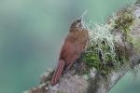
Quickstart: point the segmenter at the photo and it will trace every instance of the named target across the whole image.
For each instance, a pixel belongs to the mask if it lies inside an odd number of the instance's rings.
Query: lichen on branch
[[[131,5],[113,14],[113,16],[108,20],[106,24],[96,24],[92,27],[88,27],[90,38],[90,43],[86,51],[82,55],[80,59],[78,61],[70,70],[65,73],[63,73],[63,75],[60,79],[58,84],[55,86],[50,86],[50,79],[52,76],[53,71],[46,72],[42,75],[41,82],[40,86],[27,91],[27,93],[108,93],[109,91],[127,72],[136,67],[140,64],[140,4],[136,3],[138,4]]]
[[[121,10],[115,14],[113,16],[109,21],[108,23],[104,24],[96,24],[94,27],[94,29],[89,29],[90,33],[90,48],[85,52],[85,56],[83,58],[83,62],[84,62],[91,67],[93,67],[97,69],[100,72],[104,74],[110,73],[112,69],[115,70],[119,70],[119,69],[122,65],[126,66],[129,59],[130,53],[126,52],[129,51],[126,44],[132,45],[131,46],[130,50],[131,49],[136,46],[135,42],[140,43],[139,41],[134,41],[131,35],[131,28],[133,28],[135,19],[133,15],[132,14],[132,7],[131,7]],[[120,45],[118,43],[124,43]],[[117,35],[118,34],[120,35]]]

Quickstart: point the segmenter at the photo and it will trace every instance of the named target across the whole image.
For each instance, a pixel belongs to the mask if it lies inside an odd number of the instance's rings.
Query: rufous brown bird
[[[84,52],[89,39],[88,31],[85,26],[83,22],[83,18],[81,16],[81,18],[76,20],[72,23],[68,34],[66,38],[65,39],[63,46],[62,46],[58,62],[57,67],[52,77],[51,81],[51,85],[54,85],[58,83],[59,79],[64,71],[67,69],[67,70],[71,68],[71,67],[74,63],[74,62],[82,55],[80,54]]]

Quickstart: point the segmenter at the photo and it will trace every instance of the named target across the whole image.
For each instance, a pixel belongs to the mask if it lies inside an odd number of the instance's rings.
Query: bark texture
[[[129,58],[128,62],[124,65],[120,65],[119,70],[112,69],[107,75],[102,74],[96,69],[94,67],[89,70],[89,72],[88,76],[83,74],[81,75],[75,73],[77,73],[76,71],[78,70],[73,69],[73,68],[65,73],[60,79],[60,80],[58,84],[54,86],[50,86],[50,79],[52,76],[53,71],[47,71],[42,75],[40,85],[25,92],[26,93],[108,93],[111,88],[129,71],[134,68],[140,64],[140,54],[137,48],[140,48],[138,47],[133,47],[133,44],[129,43],[128,42],[124,40],[123,34],[120,30],[118,26],[113,33],[114,36],[120,38],[115,44],[115,48],[122,53],[123,53],[122,49],[125,49],[125,52]],[[129,32],[129,34],[131,34],[132,39],[133,39],[138,42],[135,43],[140,43],[136,40],[140,40],[140,4],[137,3],[137,4],[130,6],[129,6],[125,9],[131,8],[132,14],[131,12],[131,16],[133,16],[133,23]],[[120,15],[119,11],[117,14],[118,15]],[[124,22],[123,24],[125,24]],[[119,50],[120,49],[122,50]]]

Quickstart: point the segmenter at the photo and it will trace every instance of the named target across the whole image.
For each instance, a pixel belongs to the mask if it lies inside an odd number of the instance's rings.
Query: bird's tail
[[[63,72],[65,65],[65,64],[64,60],[59,60],[58,65],[55,71],[51,80],[51,85],[54,85],[58,82],[60,77]]]

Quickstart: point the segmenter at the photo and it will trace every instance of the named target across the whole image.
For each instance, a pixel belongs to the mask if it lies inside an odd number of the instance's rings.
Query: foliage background
[[[61,45],[69,29],[69,27],[72,21],[77,18],[86,10],[88,10],[88,14],[86,16],[86,21],[89,23],[93,22],[96,23],[103,23],[114,12],[127,5],[134,2],[136,0],[0,0],[0,93],[21,93],[25,90],[38,85],[40,76],[45,70],[50,68],[54,68],[57,61]],[[118,84],[109,92],[112,93],[139,93],[140,89],[140,84],[139,73],[136,78],[129,72],[124,78],[120,80]]]

